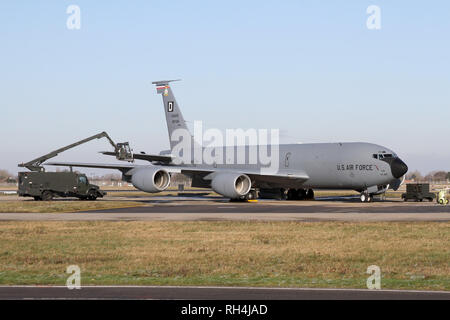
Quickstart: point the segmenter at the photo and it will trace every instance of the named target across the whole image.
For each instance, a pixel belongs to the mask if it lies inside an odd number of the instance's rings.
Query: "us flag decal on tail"
[[[168,96],[168,92],[169,86],[167,85],[163,86],[158,86],[156,87],[158,95],[159,94],[161,94],[161,92],[164,96]]]

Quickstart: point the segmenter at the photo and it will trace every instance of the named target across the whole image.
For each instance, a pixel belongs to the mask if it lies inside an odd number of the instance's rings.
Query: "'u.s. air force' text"
[[[378,169],[375,165],[369,164],[337,164],[337,170],[340,171],[352,170],[357,171],[374,171],[374,166],[376,170],[377,169]]]

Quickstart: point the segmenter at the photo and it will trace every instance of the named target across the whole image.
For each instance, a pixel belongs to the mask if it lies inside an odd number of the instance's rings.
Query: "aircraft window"
[[[394,157],[393,154],[375,154],[372,156],[376,159],[381,159],[379,160],[386,158],[390,158]]]

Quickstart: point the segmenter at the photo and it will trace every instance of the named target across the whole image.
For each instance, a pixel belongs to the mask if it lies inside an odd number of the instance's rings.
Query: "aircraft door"
[[[289,162],[292,154],[290,153],[292,152],[288,152],[287,154],[286,152],[285,159],[285,168],[289,168]]]

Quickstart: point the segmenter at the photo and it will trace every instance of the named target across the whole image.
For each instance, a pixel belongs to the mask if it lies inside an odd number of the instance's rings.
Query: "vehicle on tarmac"
[[[145,192],[154,193],[163,191],[169,186],[171,173],[180,173],[192,178],[192,187],[210,188],[228,199],[255,199],[259,194],[293,200],[314,199],[314,189],[344,189],[359,191],[361,202],[370,202],[374,195],[384,194],[388,189],[397,190],[404,180],[408,167],[395,152],[381,145],[359,142],[350,142],[290,144],[274,144],[275,148],[267,143],[260,143],[256,145],[243,145],[244,151],[240,154],[249,154],[256,148],[260,154],[270,147],[270,152],[276,154],[276,160],[269,165],[262,162],[234,163],[236,147],[220,146],[218,150],[216,147],[197,147],[195,138],[190,132],[169,84],[175,80],[166,80],[153,82],[162,98],[168,130],[171,150],[154,155],[144,153],[132,154],[132,159],[147,161],[151,164],[119,164],[56,162],[48,162],[43,165],[115,169],[120,170],[124,181],[130,182],[138,189]],[[199,161],[196,155],[206,154],[213,155],[219,160],[209,163]],[[187,141],[192,148],[187,148],[181,153],[178,146]],[[106,155],[117,156],[117,152],[102,152]],[[300,127],[305,119],[295,119]],[[275,163],[276,170],[271,170],[270,166]]]
[[[86,175],[79,173],[73,173],[71,168],[70,172],[46,172],[42,163],[54,157],[63,152],[96,139],[106,138],[114,148],[117,160],[132,161],[131,156],[131,150],[128,142],[120,143],[115,143],[106,132],[102,132],[78,141],[48,153],[25,163],[21,163],[17,166],[29,169],[32,172],[19,172],[19,188],[18,192],[19,196],[30,196],[37,200],[52,200],[54,196],[65,197],[76,197],[83,200],[95,200],[99,197],[106,195],[106,192],[100,190],[98,186],[89,183]]]
[[[90,184],[85,174],[83,174],[72,172],[39,172],[33,171],[31,172],[19,172],[19,178],[18,195],[24,197],[34,197],[35,200],[51,201],[55,197],[76,197],[82,200],[95,200],[106,195],[106,192],[102,191],[97,185]]]
[[[416,183],[412,184],[407,184],[406,187],[406,193],[402,193],[402,199],[404,199],[404,201],[412,200],[417,201],[422,201],[425,199],[431,202],[432,200],[436,198],[436,194],[431,192],[430,191],[430,187],[428,183]]]
[[[440,190],[438,193],[437,201],[439,204],[446,205],[449,203],[450,199],[450,189],[442,189],[444,190]]]

